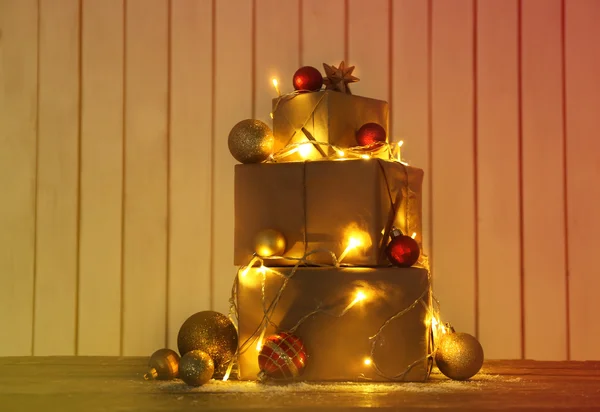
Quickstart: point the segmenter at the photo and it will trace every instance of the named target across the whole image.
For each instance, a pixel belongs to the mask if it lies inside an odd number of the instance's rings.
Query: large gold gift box
[[[265,338],[278,332],[292,330],[304,343],[308,356],[304,372],[298,379],[310,381],[354,381],[365,380],[384,381],[392,377],[405,381],[425,381],[430,373],[430,363],[426,356],[431,353],[430,316],[431,298],[427,271],[419,268],[391,268],[299,268],[289,280],[273,310],[269,314],[270,322],[265,334],[261,334],[265,307],[269,308],[284,282],[292,274],[292,268],[263,269],[254,268],[238,274],[237,301],[239,313],[239,338],[241,354],[239,358],[239,379],[244,380],[255,380],[259,372],[258,357],[261,335]],[[318,308],[326,312],[306,316]],[[356,301],[360,291],[365,300]],[[298,327],[294,328],[302,318],[306,318]],[[383,376],[376,373],[375,364]],[[372,343],[375,348],[371,357]],[[384,324],[379,336],[375,337]],[[262,291],[264,284],[264,302]]]
[[[273,229],[282,233],[286,240],[287,246],[285,256],[293,259],[266,259],[265,266],[288,266],[294,264],[308,252],[317,249],[324,249],[333,253],[339,258],[344,257],[340,263],[361,266],[375,266],[388,265],[385,250],[392,225],[409,235],[415,234],[416,241],[421,244],[421,188],[424,171],[400,163],[378,159],[357,159],[353,160],[250,164],[239,164],[235,166],[235,210],[234,265],[247,265],[255,251],[255,237],[262,230]],[[310,263],[332,264],[332,257],[328,252],[309,255]],[[351,237],[361,242],[360,246],[350,249],[342,257]]]
[[[355,136],[356,132],[364,124],[373,122],[382,125],[388,132],[388,102],[329,90],[316,92],[302,93],[289,97],[278,98],[273,100],[273,129],[275,140],[275,152],[292,143],[303,142],[313,138],[317,141],[331,144],[341,148],[353,147],[358,145]],[[323,154],[327,155],[333,154],[333,149],[326,147],[320,147],[322,154],[315,146],[305,146],[308,150],[302,157],[297,154],[286,156],[286,160],[299,160],[303,159],[314,160],[323,159]]]

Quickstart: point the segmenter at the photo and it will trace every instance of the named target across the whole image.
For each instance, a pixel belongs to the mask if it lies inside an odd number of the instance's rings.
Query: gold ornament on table
[[[214,363],[214,369],[219,372],[221,367],[231,361],[237,349],[238,343],[238,336],[234,325],[228,317],[220,313],[212,311],[203,311],[190,316],[182,325],[179,331],[178,336],[177,343],[179,351],[182,357],[187,353],[194,350],[200,350],[207,353],[212,359]]]
[[[170,349],[164,348],[156,351],[151,355],[148,366],[149,367],[148,372],[144,375],[144,379],[149,380],[167,380],[176,378],[178,374],[180,358],[176,352]]]
[[[211,357],[206,353],[200,350],[194,350],[187,353],[181,358],[180,365],[180,378],[187,384],[191,386],[200,386],[208,382],[213,376],[215,369],[214,363]]]
[[[465,380],[470,378],[479,372],[483,364],[484,358],[483,348],[477,339],[470,334],[457,332],[459,333],[449,333],[442,336],[438,344],[435,355],[435,361],[437,366],[442,373],[449,378],[456,380]]]
[[[359,79],[351,74],[356,66],[346,67],[345,63],[343,60],[337,68],[332,65],[323,64],[326,76],[323,80],[324,85],[326,86],[326,90],[336,90],[348,94],[352,94],[349,87],[349,83],[353,83],[359,81]]]
[[[260,257],[281,256],[285,253],[286,245],[285,237],[278,231],[271,229],[267,229],[259,232],[255,237],[255,251]]]
[[[258,163],[262,162],[272,155],[274,150],[274,139],[273,132],[267,124],[259,120],[253,119],[248,119],[238,122],[231,130],[228,137],[228,145],[230,152],[235,159],[242,163]]]

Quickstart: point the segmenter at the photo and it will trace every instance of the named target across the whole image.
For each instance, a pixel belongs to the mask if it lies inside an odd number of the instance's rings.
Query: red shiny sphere
[[[365,146],[373,144],[379,142],[385,142],[387,137],[384,127],[376,123],[366,123],[357,131],[356,135],[356,139],[359,146]]]
[[[321,89],[323,85],[323,79],[322,75],[319,70],[311,66],[305,66],[298,69],[295,73],[293,77],[293,85],[295,90],[317,91]]]
[[[308,356],[304,344],[300,338],[289,333],[283,332],[266,338],[259,354],[258,359],[259,367],[262,374],[274,379],[291,379],[296,378],[301,375],[305,367]]]
[[[420,255],[420,249],[418,244],[412,237],[403,235],[392,238],[386,249],[386,253],[389,260],[393,265],[400,267],[411,267],[417,262]]]

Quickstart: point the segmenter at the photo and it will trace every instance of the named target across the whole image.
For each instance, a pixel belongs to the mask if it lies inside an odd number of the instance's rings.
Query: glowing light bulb
[[[337,152],[338,156],[343,158],[345,156],[345,152],[341,150],[337,150]]]
[[[366,295],[363,291],[358,291],[356,294],[355,301],[358,302],[359,302],[366,299],[367,296]]]
[[[362,154],[361,157],[361,158],[366,159],[370,159],[370,155],[366,154]]]
[[[402,160],[401,151],[401,147],[402,147],[404,143],[402,140],[397,143],[397,161],[401,162]]]
[[[350,237],[348,240],[348,247],[353,248],[360,246],[362,242],[358,239],[354,237]]]
[[[231,361],[227,369],[225,374],[224,375],[222,380],[225,381],[227,381],[229,378],[231,371],[233,367],[233,361]]]
[[[270,118],[273,119],[274,117],[273,112],[270,112]]]
[[[365,358],[363,362],[364,364],[364,365],[368,366],[372,364],[372,362],[371,358],[367,357],[368,358]]]
[[[303,144],[299,146],[298,151],[298,152],[302,158],[306,159],[309,155],[311,151],[312,148],[310,144]]]
[[[266,272],[266,267],[263,265],[261,265],[258,270],[260,273],[264,275]]]
[[[412,239],[415,239],[417,235],[416,231],[415,233],[414,231],[411,236]]]
[[[256,349],[259,353],[261,351],[263,346],[263,342],[266,330],[266,327],[264,327],[259,338],[257,342]]]
[[[347,246],[343,252],[340,256],[337,262],[341,262],[351,250],[362,245],[362,242],[357,238],[353,236],[349,237]]]
[[[281,96],[280,90],[278,86],[278,80],[275,78],[273,78],[272,81],[274,87],[279,97],[280,96]]]

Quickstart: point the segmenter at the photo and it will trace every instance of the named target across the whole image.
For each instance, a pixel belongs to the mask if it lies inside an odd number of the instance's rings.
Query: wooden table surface
[[[412,410],[417,411],[435,409],[469,411],[508,410],[515,411],[570,410],[600,411],[600,362],[487,361],[479,374],[470,381],[462,382],[452,381],[435,372],[428,383],[295,383],[287,385],[263,385],[252,382],[231,382],[212,381],[201,388],[190,388],[180,381],[143,381],[147,358],[73,357],[0,357],[0,411],[83,411],[217,411],[232,410],[265,411],[276,409],[303,411],[353,411],[370,408],[378,410]]]

